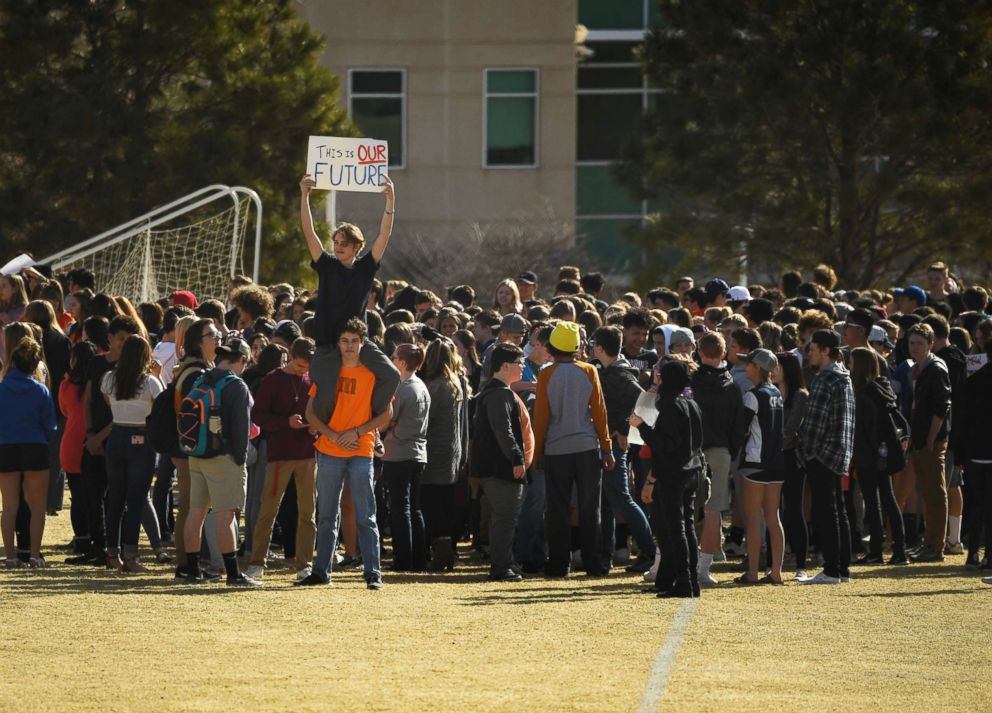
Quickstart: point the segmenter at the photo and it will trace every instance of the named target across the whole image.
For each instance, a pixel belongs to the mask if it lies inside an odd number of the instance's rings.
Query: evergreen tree
[[[297,14],[292,0],[87,0],[0,0],[0,230],[6,255],[27,249],[40,258],[211,183],[242,184],[258,190],[264,202],[262,279],[297,280],[304,275],[306,252],[298,235],[298,181],[303,168],[308,134],[355,135],[344,112],[337,104],[338,80],[317,64],[323,41]]]
[[[990,196],[992,189],[992,9],[988,3],[959,0],[859,0],[783,2],[779,0],[661,0],[661,26],[647,36],[642,57],[649,82],[661,90],[640,139],[627,150],[618,175],[637,197],[657,198],[666,209],[636,240],[657,254],[676,245],[686,260],[669,267],[671,273],[702,264],[731,275],[742,252],[765,273],[825,261],[835,266],[843,286],[864,287],[900,283],[938,255],[972,266],[992,259]]]

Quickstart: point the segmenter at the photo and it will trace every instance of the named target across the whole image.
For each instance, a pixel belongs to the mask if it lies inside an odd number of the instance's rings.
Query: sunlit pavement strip
[[[681,646],[685,633],[697,603],[698,599],[693,598],[682,601],[675,615],[664,644],[655,657],[638,713],[655,713],[664,697],[669,675]]]

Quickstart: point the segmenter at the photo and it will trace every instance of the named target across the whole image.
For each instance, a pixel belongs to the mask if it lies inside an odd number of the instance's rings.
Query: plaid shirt
[[[810,385],[806,414],[797,434],[802,456],[806,459],[816,459],[836,474],[847,474],[853,451],[855,408],[853,389],[848,370],[843,365],[836,363],[818,370]]]

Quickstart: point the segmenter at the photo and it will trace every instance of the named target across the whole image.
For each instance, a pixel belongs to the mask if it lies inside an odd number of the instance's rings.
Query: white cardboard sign
[[[316,181],[316,189],[378,193],[383,191],[384,177],[388,175],[388,143],[383,140],[317,136],[309,136],[306,172]]]
[[[22,254],[10,261],[0,269],[0,274],[7,275],[19,274],[23,268],[36,266],[36,261],[26,254]]]

